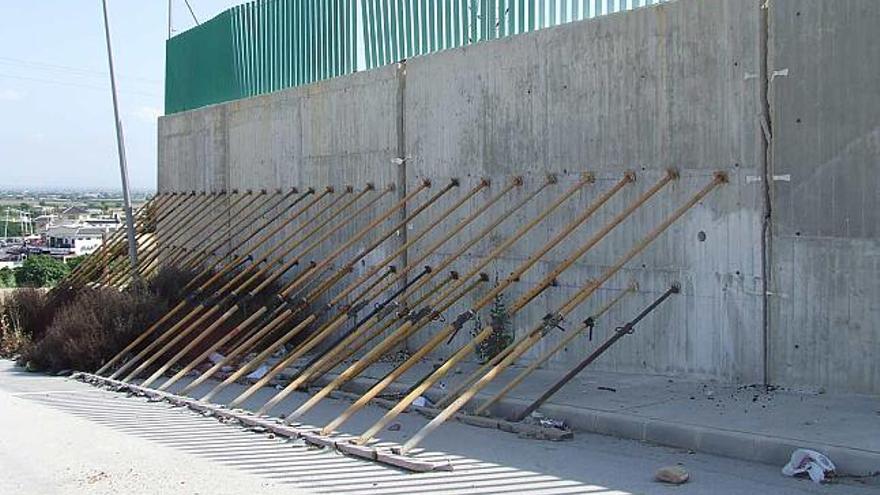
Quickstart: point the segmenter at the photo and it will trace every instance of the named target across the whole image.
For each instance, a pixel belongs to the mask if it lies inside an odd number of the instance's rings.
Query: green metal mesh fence
[[[360,0],[366,67],[373,68],[403,59],[436,51],[532,31],[565,23],[660,3],[668,0]]]
[[[198,26],[168,40],[166,47],[166,88],[165,109],[168,114],[212,104],[270,92],[355,71],[358,51],[356,0],[259,0],[230,9]]]
[[[166,113],[173,113],[211,104],[270,92],[352,72],[359,69],[373,68],[431,52],[532,31],[569,22],[660,3],[668,0],[258,0],[229,9],[211,20],[168,40],[166,50]]]

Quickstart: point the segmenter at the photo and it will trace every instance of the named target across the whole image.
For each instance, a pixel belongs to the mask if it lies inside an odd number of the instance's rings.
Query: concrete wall
[[[374,181],[379,185],[391,183],[396,179],[392,158],[396,156],[396,124],[394,108],[397,95],[397,80],[395,67],[386,67],[304,87],[208,107],[161,118],[159,129],[159,190],[202,189],[236,189],[357,184]]]
[[[340,190],[346,185],[361,187],[370,182],[379,190],[397,181],[397,171],[392,159],[397,155],[395,105],[397,94],[397,75],[394,66],[321,82],[305,87],[209,107],[161,118],[159,125],[159,190],[248,190],[313,187],[320,191],[327,186],[335,186]],[[315,259],[333,250],[329,241],[311,254]],[[340,232],[340,236],[352,235],[362,223],[354,223]],[[283,237],[300,226],[301,222],[295,222],[278,234]],[[330,197],[321,204],[329,204]]]
[[[831,1],[776,1],[771,2],[769,61],[771,73],[777,73],[770,85],[772,140],[772,174],[791,179],[773,181],[773,208],[771,326],[771,380],[788,384],[811,384],[876,393],[880,390],[880,173],[880,48],[874,36],[880,21],[880,4],[873,0]]]
[[[565,301],[590,278],[595,278],[631,245],[709,179],[714,169],[730,172],[732,184],[699,206],[581,308],[584,317],[635,279],[641,288],[638,296],[624,301],[602,321],[596,337],[603,337],[677,280],[683,284],[683,295],[660,310],[641,331],[614,348],[596,366],[621,371],[698,375],[747,382],[760,381],[760,313],[759,188],[744,179],[759,172],[757,80],[744,78],[745,73],[758,71],[759,55],[755,42],[759,25],[753,2],[677,2],[659,8],[643,9],[408,61],[406,89],[406,151],[415,176],[483,175],[499,182],[511,174],[525,174],[531,188],[549,171],[559,173],[564,182],[547,194],[548,200],[567,187],[581,171],[596,171],[599,182],[517,245],[489,274],[504,277],[627,169],[636,170],[640,181],[525,276],[507,295],[508,303],[541,279],[580,244],[671,167],[679,168],[683,179],[660,194],[562,276],[560,282],[515,317],[515,327],[525,329]],[[553,366],[567,367],[580,359],[590,344],[582,340],[554,358]],[[534,357],[563,335],[553,335],[529,353]],[[698,240],[700,230],[708,234],[705,243]],[[457,341],[464,343],[469,336],[462,332]]]
[[[705,200],[607,284],[571,318],[572,325],[635,280],[641,289],[609,313],[596,332],[599,339],[651,301],[673,281],[682,282],[683,294],[669,302],[595,365],[604,369],[710,378],[743,383],[763,381],[765,348],[771,381],[789,385],[836,386],[867,393],[880,391],[878,356],[878,263],[877,178],[868,173],[878,160],[878,56],[868,34],[880,11],[875,3],[777,0],[764,12],[758,0],[688,0],[618,14],[408,60],[403,68],[389,67],[254,98],[161,118],[159,189],[250,188],[404,182],[409,189],[426,176],[442,187],[453,176],[462,179],[461,195],[486,176],[494,185],[467,205],[462,217],[517,174],[525,177],[525,187],[492,210],[496,214],[536,187],[550,171],[561,180],[450,268],[464,271],[529,217],[536,214],[587,170],[599,178],[487,269],[493,280],[503,277],[627,170],[636,170],[639,179],[505,293],[509,304],[671,167],[679,169],[682,179],[667,187],[560,278],[558,287],[552,288],[514,317],[514,326],[523,331],[614,262],[618,256],[722,169],[730,175],[730,183]],[[773,182],[772,234],[769,238],[769,327],[765,327],[762,264],[762,224],[766,174],[791,174],[791,182]],[[578,340],[549,364],[562,370],[580,358],[592,344]],[[408,253],[411,258],[453,223],[450,219]],[[561,336],[552,334],[527,357],[533,357]],[[430,335],[428,328],[407,343],[415,348]],[[442,357],[467,339],[464,331],[455,344],[437,351]],[[428,219],[419,217],[406,231],[418,232]],[[765,61],[770,71],[789,68],[788,75],[766,76]],[[816,55],[824,56],[834,71],[821,70]],[[765,112],[770,139],[765,141],[761,116]],[[403,171],[392,162],[398,155],[407,159]],[[842,46],[852,57],[834,56]],[[479,222],[458,239],[475,233]]]

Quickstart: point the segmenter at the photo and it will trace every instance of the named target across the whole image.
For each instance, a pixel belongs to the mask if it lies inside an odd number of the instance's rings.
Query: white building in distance
[[[71,256],[79,256],[91,253],[102,244],[107,236],[118,228],[117,222],[100,225],[90,224],[74,224],[49,227],[46,233],[46,245],[42,248],[45,253],[62,257]]]

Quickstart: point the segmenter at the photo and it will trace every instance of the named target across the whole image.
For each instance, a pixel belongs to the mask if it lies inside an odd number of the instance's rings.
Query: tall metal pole
[[[133,214],[131,204],[122,122],[119,112],[118,99],[112,52],[107,0],[102,0],[104,24],[113,104],[116,127],[118,154],[122,184],[124,205],[130,261],[133,277],[138,279],[137,262],[137,253]]]

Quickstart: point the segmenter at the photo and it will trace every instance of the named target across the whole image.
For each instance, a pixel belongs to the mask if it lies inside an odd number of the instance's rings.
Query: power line
[[[8,57],[0,57],[0,64],[25,67],[41,70],[65,72],[79,74],[85,76],[107,78],[107,72],[103,71],[70,66],[46,63]],[[128,80],[137,80],[145,83],[156,84],[160,84],[161,80],[145,78],[136,76],[125,76],[124,78]]]
[[[110,87],[108,86],[91,85],[77,82],[48,79],[10,74],[6,74],[0,73],[0,78],[6,78],[37,82],[65,86],[76,87],[95,90],[105,91]],[[121,92],[129,94],[135,94],[143,96],[158,97],[162,95],[155,93],[151,93],[134,90],[122,90]]]
[[[185,3],[191,15],[197,26],[201,24],[200,23],[195,14],[190,4],[189,0],[184,0]]]

